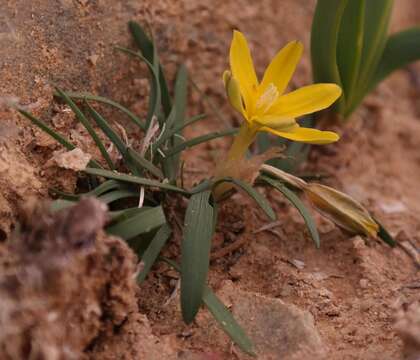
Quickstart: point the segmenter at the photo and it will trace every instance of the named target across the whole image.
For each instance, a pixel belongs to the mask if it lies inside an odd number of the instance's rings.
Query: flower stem
[[[226,177],[238,177],[240,172],[240,165],[244,158],[249,147],[255,139],[258,130],[254,127],[250,127],[248,123],[244,122],[241,126],[238,134],[237,134],[225,160],[223,161],[217,166],[216,171],[215,178],[218,179]],[[214,191],[214,196],[216,200],[220,199],[229,191],[233,188],[233,184],[224,182],[217,186]]]

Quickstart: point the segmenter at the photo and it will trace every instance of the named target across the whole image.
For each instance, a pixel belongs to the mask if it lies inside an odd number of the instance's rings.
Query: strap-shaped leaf
[[[101,176],[110,179],[118,180],[124,182],[132,183],[147,186],[160,188],[166,190],[177,192],[187,195],[189,192],[185,190],[172,185],[153,180],[131,175],[101,169],[87,168],[83,171],[92,175]]]
[[[107,227],[106,229],[107,233],[118,236],[125,240],[128,240],[142,234],[147,233],[161,226],[166,223],[166,219],[163,210],[161,206],[159,206],[143,211],[140,208],[138,212],[124,220],[120,221],[113,225]]]
[[[303,218],[305,222],[311,236],[317,248],[321,247],[320,246],[320,240],[318,232],[316,226],[315,222],[313,219],[311,214],[304,204],[300,199],[295,193],[280,182],[274,180],[269,177],[265,176],[261,176],[260,179],[264,181],[282,193],[295,207],[299,212]]]
[[[139,193],[135,191],[127,189],[123,189],[125,190],[118,190],[112,191],[98,197],[99,200],[107,204],[109,204],[113,202],[121,199],[128,198],[138,197]]]
[[[168,224],[164,224],[157,232],[141,258],[141,262],[143,263],[143,268],[136,279],[140,284],[144,281],[153,265],[158,257],[162,249],[170,237],[172,231]]]
[[[412,62],[420,59],[420,27],[416,27],[392,35],[388,38],[385,49],[382,56],[370,85],[370,91],[381,81],[394,71]]]
[[[212,191],[208,190],[203,192],[192,195],[189,201],[185,216],[184,227],[184,235],[181,247],[181,306],[183,318],[187,324],[193,321],[200,307],[207,279],[210,257],[211,242],[214,231],[213,225],[214,207],[209,203]]]
[[[256,189],[249,184],[241,180],[229,177],[218,179],[213,185],[213,189],[219,184],[223,182],[230,182],[236,185],[248,194],[252,198],[254,199],[256,203],[257,203],[270,219],[274,221],[276,219],[276,215],[274,211],[265,197],[260,194]]]
[[[130,120],[143,130],[145,130],[145,126],[143,122],[133,113],[128,109],[120,104],[114,101],[107,98],[87,93],[77,92],[65,92],[69,97],[73,99],[79,99],[89,101],[93,101],[103,103],[111,106],[119,110],[127,115]],[[54,96],[60,96],[57,92]]]
[[[159,60],[153,58],[157,55],[154,44],[150,38],[139,24],[133,21],[129,21],[129,29],[137,45],[145,58],[152,64]],[[165,116],[169,116],[172,107],[167,82],[164,73],[163,68],[159,62],[159,81],[161,93],[162,106],[165,114]]]
[[[344,92],[346,105],[351,101],[357,82],[358,75],[360,67],[363,45],[365,5],[366,0],[352,0],[347,2],[347,3],[340,27],[337,48],[337,62]]]
[[[244,352],[252,356],[256,355],[253,349],[253,345],[251,341],[246,334],[242,328],[236,321],[229,310],[211,290],[210,288],[206,286],[204,292],[203,297],[203,301],[206,306],[209,310],[213,316],[222,328],[229,336],[240,348]]]
[[[311,57],[314,82],[325,82],[337,84],[341,86],[342,84],[337,64],[337,45],[339,29],[344,11],[347,4],[348,0],[318,0],[313,20],[311,34]],[[342,95],[337,104],[340,113],[344,105],[344,95]]]
[[[388,26],[393,4],[393,0],[366,0],[365,5],[365,18],[364,29],[363,48],[359,74],[357,80],[357,84],[356,92],[350,102],[348,102],[345,117],[349,116],[360,103],[368,91],[379,62],[383,54],[387,39]]]
[[[137,166],[142,167],[155,176],[160,179],[161,179],[165,178],[161,170],[157,167],[150,161],[147,160],[137,152],[131,148],[127,148],[128,154],[128,156],[130,156],[132,160]]]
[[[203,302],[223,330],[231,339],[234,342],[239,346],[241,350],[253,356],[255,356],[252,343],[242,328],[236,321],[229,310],[220,300],[208,286],[205,285],[203,295]],[[163,257],[160,258],[179,272],[180,268],[178,264],[171,260]]]
[[[69,141],[63,136],[58,133],[52,129],[45,123],[31,114],[21,109],[18,109],[18,112],[31,121],[35,125],[49,135],[68,150],[72,150],[77,147]],[[101,168],[103,167],[95,160],[90,160],[88,164],[90,167]]]

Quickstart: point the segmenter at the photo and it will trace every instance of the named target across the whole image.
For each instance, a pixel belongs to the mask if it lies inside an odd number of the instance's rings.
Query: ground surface
[[[238,121],[225,103],[220,75],[227,65],[227,54],[232,28],[237,28],[246,33],[251,45],[258,71],[262,71],[270,58],[287,40],[300,39],[305,43],[306,52],[291,86],[297,86],[311,82],[308,53],[309,29],[315,1],[215,1],[208,5],[196,0],[158,1],[65,0],[6,1],[0,18],[0,240],[6,240],[14,226],[19,206],[33,196],[46,198],[48,187],[57,186],[69,190],[75,187],[76,175],[70,171],[64,172],[47,161],[59,147],[1,103],[17,101],[44,119],[50,120],[56,129],[71,136],[86,151],[93,147],[72,116],[61,106],[52,104],[52,83],[69,90],[91,91],[121,101],[141,114],[147,101],[146,70],[111,49],[115,44],[130,45],[125,24],[131,18],[150,25],[154,31],[164,62],[172,73],[177,63],[185,61],[195,81],[211,102],[205,101],[200,93],[191,89],[190,114],[208,111],[208,119],[187,132],[186,136],[222,128]],[[400,248],[391,249],[376,241],[347,235],[318,216],[322,245],[320,251],[315,249],[298,214],[278,194],[268,193],[281,223],[269,231],[256,231],[268,222],[261,212],[242,196],[235,196],[235,202],[224,209],[225,219],[218,229],[214,247],[243,238],[244,244],[238,251],[213,261],[209,282],[220,294],[256,340],[258,351],[263,359],[291,358],[368,359],[403,359],[403,343],[399,334],[408,337],[416,331],[416,302],[420,301],[419,275],[412,258]],[[420,69],[418,65],[395,74],[378,88],[353,117],[351,122],[340,129],[343,139],[337,144],[315,150],[311,155],[313,169],[333,175],[326,181],[347,192],[365,204],[386,226],[399,241],[420,246],[420,194],[417,187],[420,174]],[[129,290],[131,298],[122,302],[129,304],[109,327],[106,319],[88,331],[93,340],[79,349],[88,357],[102,359],[124,358],[169,359],[246,359],[214,325],[209,314],[201,313],[193,326],[183,326],[178,309],[175,274],[160,265],[135,295],[131,283],[115,292]],[[198,180],[214,168],[217,158],[228,147],[228,140],[219,140],[194,149],[186,157],[186,174],[190,182]],[[398,0],[391,29],[396,30],[420,22],[419,4],[413,0]],[[302,325],[302,329],[292,329],[290,338],[279,330],[285,324],[273,315],[283,311],[285,305],[294,304],[297,308],[288,308]],[[0,262],[8,271],[14,267],[6,262],[10,249],[5,241],[5,249],[0,252]],[[108,278],[92,292],[99,297],[101,286],[108,289],[120,278]],[[221,109],[222,118],[212,113],[212,104]],[[96,306],[106,306],[96,297],[91,302]],[[126,269],[132,269],[132,258],[128,255]],[[289,344],[289,352],[280,344]],[[301,343],[311,349],[298,348]],[[105,272],[113,267],[102,266]]]

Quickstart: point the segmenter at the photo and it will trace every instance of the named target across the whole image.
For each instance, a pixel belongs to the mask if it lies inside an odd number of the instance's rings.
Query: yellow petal
[[[236,79],[232,76],[230,71],[225,71],[223,74],[223,80],[228,98],[231,105],[246,118],[246,115],[244,110],[243,103],[240,90],[239,85]]]
[[[311,128],[306,128],[296,125],[296,126],[287,131],[283,131],[277,130],[273,128],[267,127],[262,127],[259,131],[266,131],[276,135],[282,137],[295,141],[314,144],[328,144],[337,141],[339,138],[338,134],[330,131],[323,131]]]
[[[263,116],[256,118],[258,119],[253,119],[255,122],[262,126],[272,128],[276,130],[288,131],[286,129],[297,126],[296,121],[294,118],[288,118],[280,117],[273,115],[265,115]]]
[[[325,109],[331,105],[336,100],[341,96],[341,88],[334,84],[315,84],[313,85],[306,86],[282,96],[277,100],[269,110],[267,114],[276,115],[280,117],[284,117],[293,118]]]
[[[230,65],[233,77],[238,81],[239,85],[247,110],[253,107],[253,95],[256,91],[258,84],[258,82],[253,63],[248,45],[246,39],[242,33],[235,30],[234,32],[230,50]]]
[[[262,82],[260,86],[260,91],[263,92],[271,82],[276,86],[280,94],[284,92],[294,72],[303,52],[303,46],[300,42],[294,41],[289,43],[277,53],[277,54],[266,69]]]

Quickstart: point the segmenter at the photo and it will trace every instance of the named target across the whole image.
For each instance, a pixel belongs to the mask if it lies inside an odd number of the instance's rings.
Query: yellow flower
[[[242,33],[234,30],[230,51],[230,63],[231,71],[227,71],[222,75],[230,103],[238,111],[242,114],[246,121],[237,137],[243,137],[246,144],[250,145],[258,131],[265,131],[295,141],[316,144],[325,144],[337,141],[340,137],[333,132],[301,127],[297,124],[295,118],[303,115],[312,113],[329,107],[341,94],[341,88],[334,84],[317,84],[303,87],[287,94],[283,94],[294,72],[303,50],[301,42],[291,42],[278,52],[266,70],[260,83],[257,78],[247,41]]]

